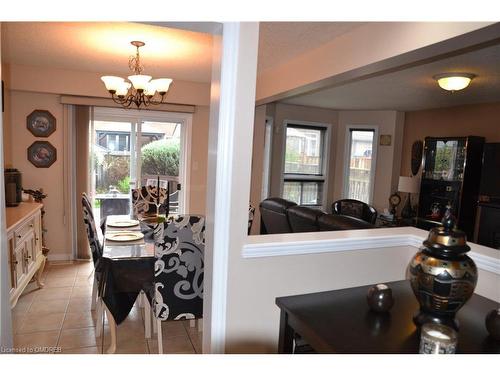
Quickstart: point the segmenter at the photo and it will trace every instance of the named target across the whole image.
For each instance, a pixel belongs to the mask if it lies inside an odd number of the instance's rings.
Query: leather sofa
[[[293,202],[280,198],[268,198],[260,203],[261,223],[261,234],[292,233],[305,232],[362,229],[374,228],[374,225],[358,218],[344,215],[329,214],[321,210],[304,206],[299,206]]]

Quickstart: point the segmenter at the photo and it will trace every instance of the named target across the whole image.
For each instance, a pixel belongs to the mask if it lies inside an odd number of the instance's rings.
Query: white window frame
[[[179,201],[184,212],[189,212],[190,190],[191,154],[192,122],[192,114],[188,113],[169,112],[163,111],[143,110],[100,107],[94,107],[94,121],[110,119],[117,121],[127,122],[132,120],[136,124],[144,120],[156,122],[175,122],[180,123],[183,128],[181,132],[181,153],[179,169],[181,176],[179,182],[181,186],[179,197]],[[135,159],[136,175],[140,176],[141,172],[140,167],[140,163]],[[140,140],[141,136],[140,130],[136,135],[136,142]],[[131,141],[131,154],[137,145],[132,145]],[[139,130],[132,125],[132,131]],[[135,183],[140,185],[140,180]]]
[[[272,144],[273,140],[273,130],[274,118],[270,116],[266,116],[265,120],[264,143],[263,171],[262,180],[261,197],[261,201],[267,199],[269,196],[270,191],[271,171]]]
[[[374,204],[373,203],[373,199],[375,184],[376,162],[377,162],[379,131],[378,126],[374,125],[347,125],[345,133],[345,142],[344,165],[344,174],[343,191],[342,195],[343,199],[348,199],[349,181],[350,170],[351,144],[351,130],[370,130],[374,131],[373,137],[372,154],[372,158],[370,176],[370,185],[369,202],[364,202],[370,205]]]
[[[318,207],[325,209],[327,204],[328,186],[328,177],[331,142],[331,129],[332,125],[328,123],[314,122],[298,120],[292,120],[286,119],[283,121],[282,142],[282,158],[280,174],[280,197],[283,197],[285,175],[284,171],[285,167],[286,139],[287,128],[289,125],[293,127],[293,125],[304,127],[321,128],[325,129],[323,144],[323,153],[322,176],[317,178],[318,181],[323,181],[323,188],[322,199]],[[313,176],[313,178],[309,178],[310,180],[314,180]]]

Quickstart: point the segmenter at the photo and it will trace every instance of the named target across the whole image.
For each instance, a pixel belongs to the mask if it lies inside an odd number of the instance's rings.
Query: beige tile
[[[89,297],[87,298],[70,298],[68,306],[67,312],[75,312],[90,311],[91,305],[91,298]]]
[[[27,313],[32,303],[32,299],[28,300],[23,300],[22,298],[24,297],[20,297],[18,301],[14,308],[11,311],[12,315],[23,315]]]
[[[132,341],[141,341],[145,340],[145,336],[144,325],[140,323],[135,323],[130,322],[126,323],[125,322],[117,326],[117,343],[120,344],[126,343]],[[108,324],[106,325],[104,331],[105,338],[104,343],[108,346],[111,340]]]
[[[101,354],[101,348],[96,346],[92,346],[94,347],[83,347],[71,349],[62,349],[60,354]]]
[[[13,332],[14,334],[18,333],[22,326],[26,317],[29,315],[27,314],[15,314],[17,315],[12,314],[12,322]]]
[[[95,327],[95,321],[96,311],[81,311],[79,312],[68,312],[65,317],[63,325],[63,329],[83,328],[88,327]]]
[[[92,287],[94,281],[93,276],[89,278],[88,276],[77,276],[75,280],[75,282],[74,286],[79,287]]]
[[[51,313],[49,314],[43,314],[39,315],[29,314],[27,315],[21,328],[18,333],[20,334],[38,332],[59,330],[61,329],[65,313]]]
[[[184,326],[186,330],[190,336],[194,335],[195,336],[202,332],[200,332],[198,327],[200,323],[199,322],[197,318],[194,328],[190,326],[190,322],[195,321],[193,320],[184,320],[182,321]]]
[[[85,287],[74,287],[71,296],[71,298],[88,298],[90,299],[92,294],[92,290],[91,286],[87,286]]]
[[[54,331],[40,332],[34,333],[20,334],[14,335],[14,347],[19,349],[24,348],[37,348],[52,347],[56,347],[59,334],[59,329]]]
[[[164,321],[166,322],[162,322],[162,331],[163,335],[170,337],[181,336],[188,336],[186,330],[182,321]]]
[[[119,342],[117,345],[116,350],[114,354],[149,354],[149,350],[148,346],[147,341],[143,339],[143,340],[139,341]],[[104,347],[103,353],[105,354],[108,349],[108,343]],[[102,348],[99,346],[97,351],[101,352]]]
[[[73,289],[72,287],[59,287],[57,288],[47,288],[41,289],[35,292],[35,301],[43,301],[64,300],[69,300],[72,293]]]
[[[68,287],[72,287],[75,283],[75,278],[71,277],[62,277],[58,278],[50,278],[45,280],[45,288],[55,288]]]
[[[61,335],[59,339],[58,346],[62,347],[62,350],[75,348],[96,346],[101,343],[101,337],[97,338],[95,336],[95,330],[92,326],[88,328],[66,329],[61,331]]]
[[[186,336],[167,337],[163,336],[163,354],[195,354],[194,348],[189,339],[186,334]],[[157,339],[155,338],[153,339],[148,339],[148,344],[149,350],[151,354],[158,353]]]
[[[196,353],[198,354],[202,354],[202,334],[197,334],[199,335],[190,335],[190,338],[193,345]]]
[[[41,301],[35,300],[32,304],[28,312],[30,314],[37,314],[35,315],[61,312],[65,312],[68,305],[69,300],[65,299],[60,300],[56,300],[48,301],[39,300]]]

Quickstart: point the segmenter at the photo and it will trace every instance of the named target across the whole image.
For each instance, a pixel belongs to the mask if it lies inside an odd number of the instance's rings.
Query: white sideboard
[[[11,309],[15,306],[20,296],[29,283],[34,278],[39,288],[43,287],[40,277],[44,269],[46,258],[42,253],[42,231],[41,212],[43,205],[39,203],[29,202],[22,202],[16,207],[6,207],[7,236],[10,278],[10,299]]]

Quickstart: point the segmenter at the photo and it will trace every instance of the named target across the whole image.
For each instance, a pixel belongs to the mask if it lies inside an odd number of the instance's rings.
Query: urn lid
[[[464,232],[456,228],[456,220],[452,214],[449,206],[442,220],[442,226],[436,227],[431,229],[427,238],[423,243],[426,248],[432,252],[445,256],[451,256],[456,255],[470,251],[470,248],[467,244],[465,231]]]

